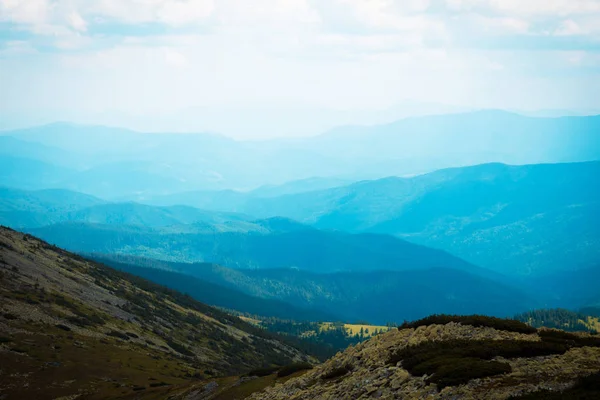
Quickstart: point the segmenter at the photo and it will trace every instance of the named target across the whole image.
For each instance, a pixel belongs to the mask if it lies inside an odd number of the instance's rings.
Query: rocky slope
[[[0,399],[113,398],[134,393],[138,395],[212,377],[236,374],[266,365],[282,365],[311,359],[292,346],[224,312],[195,301],[190,297],[79,257],[30,236],[0,226]]]
[[[254,400],[270,400],[365,399],[369,398],[392,399],[506,399],[545,389],[555,392],[567,390],[580,378],[600,372],[600,351],[598,338],[584,335],[562,337],[563,332],[543,330],[530,333],[511,332],[484,326],[477,327],[451,322],[444,325],[436,324],[392,331],[375,337],[366,342],[350,348],[303,375],[250,396]],[[408,361],[395,361],[394,356],[406,349],[426,349],[412,346],[438,346],[444,343],[460,343],[456,341],[466,340],[470,343],[485,343],[491,346],[510,343],[527,348],[520,357],[494,357],[492,361],[483,362],[504,365],[506,372],[482,378],[471,379],[464,383],[446,386],[435,382],[435,374],[414,375],[402,366]],[[473,374],[480,359],[467,358],[466,373]],[[545,349],[538,352],[557,353],[526,357],[536,352],[530,349]],[[452,363],[454,359],[442,358],[442,363]],[[560,393],[561,398],[567,398],[568,392]],[[427,361],[421,353],[421,361]],[[444,374],[439,368],[437,374]]]

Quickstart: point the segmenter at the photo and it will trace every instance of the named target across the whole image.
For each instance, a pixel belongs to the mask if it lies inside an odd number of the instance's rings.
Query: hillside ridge
[[[539,390],[546,389],[565,397],[551,397],[568,399],[570,392],[580,379],[595,374],[600,378],[600,338],[584,334],[568,334],[559,330],[535,329],[516,321],[505,324],[500,320],[478,326],[464,324],[458,319],[440,325],[434,316],[430,321],[381,334],[346,350],[301,376],[253,395],[251,400],[274,400],[283,398],[297,400],[322,399],[365,399],[369,398],[390,399],[510,399],[529,393],[544,395]],[[591,399],[595,397],[572,397]],[[505,326],[497,326],[498,321]]]
[[[298,361],[316,361],[282,339],[217,309],[200,303],[190,297],[150,282],[88,260],[48,244],[30,235],[0,226],[0,365],[12,373],[0,375],[0,394],[8,399],[48,399],[76,395],[92,399],[113,398],[162,386],[170,387],[209,377],[239,374],[266,365],[285,365]]]

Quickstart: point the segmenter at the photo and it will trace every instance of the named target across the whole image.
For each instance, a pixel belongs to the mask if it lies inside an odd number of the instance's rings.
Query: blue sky
[[[439,109],[500,108],[515,110],[561,109],[574,110],[600,110],[600,4],[600,0],[255,0],[0,0],[0,116],[18,125],[56,119],[127,125],[135,128],[187,130],[200,129],[219,130],[234,136],[245,136],[242,127],[226,128],[235,112],[253,115],[257,127],[274,112],[284,115],[296,113],[296,119],[326,118],[329,122],[310,128],[278,130],[260,135],[266,128],[247,129],[251,137],[297,135],[333,124],[356,122],[350,116],[380,114],[385,110],[399,110],[407,104]],[[294,123],[294,118],[277,120],[277,124]]]

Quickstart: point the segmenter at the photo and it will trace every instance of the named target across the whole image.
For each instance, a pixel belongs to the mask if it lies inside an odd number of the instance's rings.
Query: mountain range
[[[550,118],[536,118],[500,111],[487,111],[407,118],[385,125],[341,127],[312,138],[256,141],[237,141],[213,134],[140,133],[124,129],[61,123],[4,132],[0,139],[0,163],[3,167],[0,185],[29,189],[65,188],[110,199],[166,195],[185,191],[238,189],[243,190],[318,177],[346,181],[425,173],[444,168],[494,162],[517,164],[587,161],[600,158],[600,142],[596,134],[600,125],[600,117],[590,116]]]
[[[321,191],[250,201],[241,211],[264,217],[275,215],[284,216],[322,228],[359,232],[387,233],[419,243],[443,249],[481,266],[505,273],[526,275],[589,267],[600,258],[600,232],[597,228],[600,217],[600,186],[596,185],[600,171],[600,162],[514,166],[491,164],[444,170],[412,178],[392,178],[361,182],[348,186]]]
[[[532,117],[492,109],[458,114],[426,115],[378,125],[338,127],[315,137],[241,141],[210,133],[144,133],[118,128],[60,123],[0,133],[0,226],[0,267],[0,398],[73,399],[78,398],[173,399],[390,398],[578,398],[582,394],[597,395],[598,339],[589,333],[570,333],[545,327],[598,332],[600,257],[600,116]]]
[[[196,263],[177,263],[127,256],[93,254],[89,256],[101,262],[191,294],[197,293],[198,299],[209,304],[223,306],[207,297],[207,290],[200,294],[201,282],[207,282],[257,298],[280,301],[303,309],[305,314],[318,315],[314,310],[320,310],[321,314],[335,315],[338,319],[348,321],[365,321],[381,324],[419,318],[437,312],[468,314],[473,313],[483,313],[500,316],[509,316],[540,304],[525,292],[496,279],[450,268],[411,269],[402,271],[383,271],[379,270],[355,272],[317,273],[293,269],[260,269],[252,270],[229,268],[214,264]],[[275,316],[269,307],[264,309],[267,314],[256,313],[251,304],[240,303],[233,309],[252,314]],[[184,276],[199,279],[197,291],[191,282],[186,282]]]
[[[234,198],[212,204],[203,200],[207,195],[189,196],[190,204],[200,201],[204,206],[223,211],[233,210],[265,218],[276,216],[284,216],[318,228],[355,232],[385,233],[428,246],[442,249],[478,265],[510,275],[531,275],[591,267],[600,258],[600,234],[596,221],[600,221],[600,190],[596,180],[600,173],[600,162],[593,162],[513,166],[495,163],[459,168],[446,169],[410,178],[390,177],[378,180],[364,181],[340,187],[266,198],[238,195]],[[173,196],[173,203],[185,200],[184,196]],[[160,204],[172,204],[163,197]]]
[[[173,264],[161,268],[182,273],[263,299],[271,299],[306,310],[322,309],[329,315],[351,320],[366,320],[383,323],[403,318],[418,318],[436,309],[427,306],[395,309],[392,303],[378,309],[379,299],[396,299],[403,305],[418,286],[438,308],[454,312],[465,310],[508,316],[535,307],[582,307],[598,303],[597,288],[587,285],[597,275],[599,196],[594,182],[600,171],[600,162],[514,166],[491,164],[442,170],[410,178],[393,177],[298,193],[260,195],[236,192],[236,207],[225,204],[221,210],[235,209],[241,212],[202,210],[186,205],[159,206],[129,202],[110,202],[84,194],[62,190],[27,191],[7,188],[1,189],[0,223],[27,231],[70,250],[107,257],[113,255],[142,257]],[[489,293],[510,293],[489,301],[468,291],[476,282]],[[374,283],[366,287],[379,289],[362,289],[361,280]],[[220,266],[208,268],[201,262]],[[393,287],[405,287],[395,294]],[[146,265],[127,261],[123,264]],[[455,283],[446,287],[443,281]]]

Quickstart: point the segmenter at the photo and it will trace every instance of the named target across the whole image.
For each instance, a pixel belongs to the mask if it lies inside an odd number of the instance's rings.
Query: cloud
[[[45,23],[50,11],[50,3],[46,0],[0,0],[0,20],[24,24],[34,24]]]
[[[581,14],[596,13],[600,12],[600,2],[596,0],[504,0],[489,0],[489,4],[492,9],[505,13],[523,15],[537,15],[564,16]]]
[[[81,16],[78,12],[74,11],[68,15],[67,19],[71,28],[77,31],[83,32],[87,30],[87,24],[86,22]]]
[[[181,53],[175,50],[168,48],[164,49],[165,61],[168,65],[180,68],[185,67],[189,65],[188,59]]]
[[[102,19],[112,19],[118,21],[132,24],[153,22],[162,23],[173,26],[179,26],[202,21],[211,15],[215,7],[215,2],[212,0],[150,0],[146,1],[126,0],[99,0],[90,5],[81,4],[81,8],[86,10],[90,14]]]
[[[600,86],[588,84],[584,77],[600,73],[600,1],[559,0],[205,0],[0,0],[0,56],[7,73],[0,75],[0,84],[10,92],[14,107],[53,107],[55,103],[68,109],[76,107],[131,109],[141,112],[228,102],[251,103],[257,100],[278,103],[282,99],[338,107],[388,107],[400,98],[410,97],[425,101],[478,105],[546,102],[544,94],[566,91],[575,99],[574,82],[586,93]],[[64,94],[59,100],[42,93],[81,93],[81,105]],[[573,80],[567,85],[559,78],[566,76]],[[530,97],[513,96],[521,90]]]
[[[578,23],[577,23],[571,19],[568,19],[560,23],[559,27],[555,30],[554,34],[561,36],[581,35],[583,31]]]
[[[494,35],[503,34],[527,34],[530,30],[530,23],[526,20],[518,18],[506,17],[496,16],[498,17],[489,17],[476,14],[471,14],[466,18],[466,22],[473,24],[472,29],[478,32],[496,34]]]
[[[202,22],[212,15],[215,5],[213,0],[101,0],[94,1],[83,0],[0,0],[0,21],[8,22],[35,32],[43,31],[42,26],[58,26],[80,32],[86,31],[90,23],[114,22],[129,24],[157,23],[175,27]]]
[[[454,10],[472,11],[473,10],[484,10],[514,16],[562,16],[579,15],[600,12],[600,2],[597,0],[445,0],[445,4],[449,9]]]

